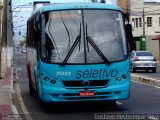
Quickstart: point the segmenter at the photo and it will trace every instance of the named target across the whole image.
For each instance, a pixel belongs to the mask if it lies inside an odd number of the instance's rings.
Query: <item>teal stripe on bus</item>
[[[118,6],[111,4],[94,3],[62,3],[64,4],[60,3],[62,4],[55,4],[44,6],[41,8],[40,9],[40,13],[42,13],[48,11],[60,10],[75,9],[104,9],[117,10],[121,11],[121,10]]]

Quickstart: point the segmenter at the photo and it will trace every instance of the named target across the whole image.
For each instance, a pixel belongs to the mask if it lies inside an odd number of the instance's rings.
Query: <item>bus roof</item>
[[[111,4],[93,3],[61,3],[59,4],[52,4],[44,6],[39,9],[40,13],[42,13],[48,11],[60,10],[75,9],[109,9],[114,10],[118,10],[122,11],[121,10],[118,6]]]

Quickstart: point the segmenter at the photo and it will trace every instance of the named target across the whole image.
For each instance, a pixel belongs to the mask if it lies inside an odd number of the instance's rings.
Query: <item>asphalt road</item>
[[[96,120],[107,116],[114,117],[116,116],[111,116],[109,115],[130,114],[139,114],[137,115],[145,114],[145,116],[149,117],[153,114],[159,114],[160,108],[160,103],[159,105],[160,97],[160,88],[155,87],[142,84],[133,82],[131,84],[131,94],[129,99],[124,101],[118,101],[115,108],[113,109],[107,107],[105,103],[73,103],[65,104],[51,105],[47,108],[43,109],[40,107],[38,99],[34,97],[29,96],[28,81],[26,70],[26,66],[25,55],[21,53],[15,53],[14,57],[15,61],[18,71],[21,94],[22,98],[27,109],[33,120]],[[156,118],[160,118],[160,116],[151,116],[151,117]]]
[[[132,74],[137,75],[139,75],[145,77],[150,77],[155,79],[160,80],[160,63],[157,67],[157,72],[156,73],[152,73],[151,69],[149,72],[147,72],[144,70],[138,70],[134,73]]]

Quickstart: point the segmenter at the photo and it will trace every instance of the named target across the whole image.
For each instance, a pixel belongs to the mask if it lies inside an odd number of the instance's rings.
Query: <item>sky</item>
[[[33,1],[50,1],[52,3],[56,2],[60,3],[65,1],[66,3],[67,1],[71,2],[78,1],[76,0],[12,0],[12,4],[13,18],[14,35],[13,40],[14,38],[16,42],[17,42],[25,38],[22,37],[25,36],[26,32],[26,24],[27,20],[31,15],[33,8],[34,7],[30,4],[28,3],[33,3]],[[21,33],[21,35],[19,35],[19,30]],[[85,0],[86,2],[91,0]],[[78,0],[81,1],[85,1],[83,0]],[[26,6],[21,6],[21,5],[25,5]],[[27,6],[28,5],[30,6]]]
[[[12,0],[12,4],[13,16],[13,20],[14,32],[14,36],[13,38],[16,43],[19,43],[19,41],[23,40],[25,35],[26,35],[26,24],[27,20],[30,16],[33,9],[32,7],[33,7],[32,5],[28,6],[25,6],[30,4],[28,3],[33,3],[33,1],[50,1],[52,3],[56,2],[57,3],[65,2],[84,1],[91,1],[89,0]],[[143,1],[150,2],[160,2],[160,0],[145,0]],[[116,0],[106,0],[110,3],[116,4]],[[19,30],[21,33],[21,35],[19,35]],[[26,5],[22,7],[21,5]]]
[[[30,6],[26,6],[27,5],[29,5],[30,2],[31,3],[33,3],[33,1],[51,1],[49,2],[53,3],[57,2],[55,3],[71,2],[79,1],[82,2],[87,2],[92,0],[12,0],[12,4],[13,18],[13,24],[14,34],[13,39],[16,44],[17,44],[21,41],[24,40],[24,36],[26,36],[26,24],[27,20],[30,16],[32,12],[33,9],[31,5]],[[116,0],[107,0],[108,2],[113,3],[115,4],[116,2]],[[21,32],[21,35],[19,35],[19,32]],[[26,5],[24,6],[23,7],[20,5]]]

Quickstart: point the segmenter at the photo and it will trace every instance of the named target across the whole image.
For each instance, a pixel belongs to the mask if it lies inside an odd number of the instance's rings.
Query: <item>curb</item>
[[[141,76],[137,75],[131,74],[131,79],[134,81],[144,83],[148,85],[159,87],[160,87],[160,80],[158,79],[157,79],[146,77]]]
[[[27,110],[23,101],[22,96],[21,98],[21,93],[19,83],[17,83],[16,86],[16,94],[19,104],[21,108],[22,112],[23,115],[26,120],[32,120],[32,119]],[[15,64],[15,69],[16,67],[15,71],[16,77],[16,81],[20,81],[19,80],[18,72]]]
[[[4,75],[4,79],[1,83],[0,88],[1,99],[0,108],[0,120],[17,120],[19,115],[19,114],[14,104],[13,103],[13,98],[14,100],[13,96],[12,96],[15,91],[14,92],[13,85],[13,67],[7,67],[5,77]]]

